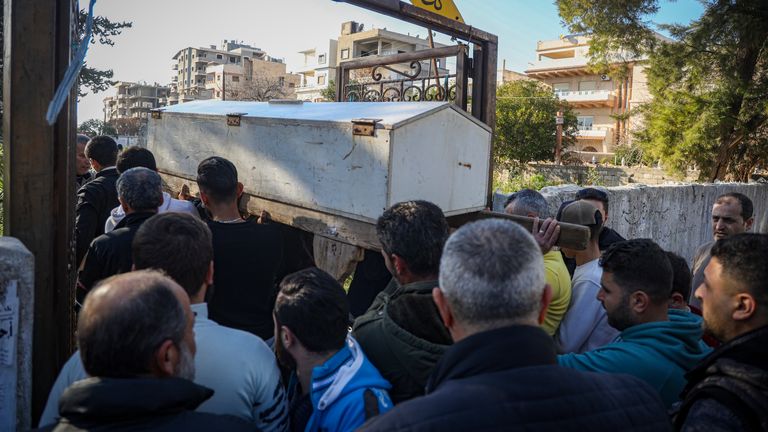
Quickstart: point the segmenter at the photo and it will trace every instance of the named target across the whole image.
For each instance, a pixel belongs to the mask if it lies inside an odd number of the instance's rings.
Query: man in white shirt
[[[586,226],[590,229],[590,238],[586,250],[560,248],[567,257],[575,259],[577,265],[572,280],[572,293],[570,306],[561,323],[556,335],[559,353],[581,353],[593,350],[612,342],[620,332],[608,324],[606,312],[597,296],[601,286],[602,269],[599,265],[600,252],[599,245],[599,238],[603,225],[602,214],[594,205],[586,201],[576,201],[564,206],[559,221]]]
[[[121,174],[126,171],[132,168],[141,167],[147,168],[157,172],[156,161],[151,151],[145,148],[135,146],[131,146],[121,152],[118,156],[116,164],[117,171]],[[172,212],[179,212],[191,214],[195,216],[200,216],[194,205],[188,201],[172,198],[169,193],[163,191],[163,202],[157,209],[157,213]],[[125,212],[120,205],[111,210],[109,217],[106,221],[104,228],[105,233],[109,232],[115,229],[116,225],[125,217]]]
[[[195,383],[211,388],[215,391],[214,395],[198,407],[198,411],[212,413],[233,415],[247,420],[263,431],[286,431],[288,426],[287,404],[274,353],[259,337],[246,332],[222,326],[207,318],[207,306],[204,302],[205,294],[213,279],[213,252],[211,234],[206,224],[191,215],[180,213],[165,213],[148,219],[137,232],[133,244],[134,270],[152,268],[162,270],[184,288],[190,297],[191,307],[195,317],[194,329],[197,352],[195,356]],[[86,378],[78,351],[65,365],[52,389],[39,426],[55,423],[58,416],[58,402],[62,392],[75,381]]]

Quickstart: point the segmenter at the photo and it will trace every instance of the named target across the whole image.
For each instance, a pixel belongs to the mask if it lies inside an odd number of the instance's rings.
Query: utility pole
[[[222,65],[222,99],[220,100],[225,101],[226,99],[226,78],[225,65]]]
[[[560,166],[561,163],[562,141],[562,136],[564,119],[562,111],[558,111],[556,118],[556,136],[555,159],[555,163]]]

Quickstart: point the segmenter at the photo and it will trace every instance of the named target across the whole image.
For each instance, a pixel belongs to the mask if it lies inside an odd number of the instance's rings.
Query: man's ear
[[[207,286],[209,286],[213,284],[214,269],[214,261],[212,260],[209,265],[209,266],[208,270],[205,276],[205,282]]]
[[[170,377],[175,376],[176,370],[180,360],[180,353],[178,347],[169,339],[163,342],[155,352],[153,360],[153,363],[150,368],[153,374],[158,377]]]
[[[737,304],[735,309],[732,314],[732,319],[736,321],[745,321],[751,319],[755,315],[757,307],[757,303],[754,297],[747,293],[738,293],[735,297]]]
[[[455,323],[455,319],[445,296],[439,287],[435,287],[432,292],[433,300],[437,307],[438,311],[445,326],[449,330],[453,327]]]
[[[395,271],[395,275],[401,275],[409,273],[409,268],[407,264],[403,258],[396,254],[390,254],[390,258]]]
[[[552,290],[550,284],[545,284],[544,290],[542,294],[541,301],[541,309],[539,313],[538,320],[539,325],[543,324],[552,298]]]
[[[209,207],[210,199],[209,201],[209,197],[201,190],[200,189],[199,194],[202,204],[207,208]]]
[[[121,207],[126,215],[129,211],[129,207],[120,196],[118,196],[118,200],[120,204]]]
[[[244,188],[243,184],[240,182],[238,182],[237,185],[237,197],[240,198],[243,192]]]
[[[745,231],[749,231],[751,228],[754,222],[754,217],[755,216],[751,217],[745,221]]]
[[[629,308],[637,314],[643,314],[650,305],[650,297],[644,292],[639,290],[634,292],[629,295]]]
[[[669,304],[668,308],[675,309],[685,310],[687,303],[682,294],[678,292],[674,292],[670,297]]]
[[[280,326],[279,338],[281,338],[282,346],[287,349],[295,345],[297,340],[296,337],[288,327],[284,326]]]

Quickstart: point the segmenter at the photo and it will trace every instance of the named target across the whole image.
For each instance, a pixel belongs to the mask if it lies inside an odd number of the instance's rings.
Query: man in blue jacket
[[[614,244],[606,250],[601,259],[603,273],[598,297],[606,311],[609,325],[621,331],[618,341],[586,353],[559,355],[558,362],[563,366],[586,371],[630,374],[642,379],[657,390],[668,407],[677,401],[686,383],[685,374],[696,366],[711,350],[701,342],[702,330],[701,318],[688,312],[668,308],[673,278],[673,271],[665,252],[650,239],[635,239]]]
[[[348,334],[349,308],[344,290],[330,275],[316,268],[310,268],[286,276],[281,283],[273,314],[275,325],[275,350],[280,362],[294,372],[289,385],[290,421],[292,431],[317,432],[352,431],[369,419],[392,408],[392,403],[387,392],[391,386],[368,360],[357,342]]]

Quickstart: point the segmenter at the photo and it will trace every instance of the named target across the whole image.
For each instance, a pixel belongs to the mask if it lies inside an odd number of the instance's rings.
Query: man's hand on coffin
[[[532,233],[544,255],[549,252],[558,240],[560,232],[560,228],[556,220],[549,218],[545,219],[540,226],[540,219],[535,217],[532,228]]]

